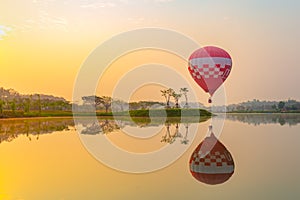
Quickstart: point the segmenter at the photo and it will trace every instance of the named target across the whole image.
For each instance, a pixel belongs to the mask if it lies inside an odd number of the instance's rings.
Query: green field
[[[121,112],[114,112],[116,113],[108,112],[96,112],[97,117],[98,116],[111,116],[134,117],[181,117],[181,115],[184,117],[195,117],[200,115],[200,116],[204,117],[204,116],[208,117],[212,116],[212,114],[206,110],[202,109],[163,109],[151,110],[145,109],[143,110],[130,110],[128,113],[127,111]],[[94,113],[86,112],[82,112],[74,113],[71,111],[41,111],[43,112],[34,111],[26,113],[19,111],[14,112],[10,111],[4,111],[1,115],[0,113],[0,118],[10,118],[33,117],[54,117],[77,116],[93,116],[96,114]]]

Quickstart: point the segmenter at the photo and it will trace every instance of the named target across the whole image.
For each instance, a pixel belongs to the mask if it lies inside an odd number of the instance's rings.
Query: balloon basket
[[[208,103],[212,103],[212,99],[210,97],[208,100]]]

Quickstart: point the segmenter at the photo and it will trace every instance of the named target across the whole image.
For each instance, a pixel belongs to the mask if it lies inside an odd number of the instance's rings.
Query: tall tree
[[[38,106],[39,115],[41,115],[42,109],[41,100],[41,96],[42,95],[38,94],[38,98],[37,102]]]
[[[82,99],[86,105],[87,104],[94,105],[96,107],[100,105],[101,105],[102,101],[103,100],[99,97],[95,95],[90,95],[92,96],[86,96],[82,97]]]
[[[4,102],[1,98],[0,101],[0,113],[2,116],[4,107]]]
[[[106,114],[108,111],[111,106],[112,102],[112,98],[108,96],[102,96],[101,98],[100,96],[100,100],[101,104],[105,107]]]
[[[180,88],[180,93],[184,95],[185,99],[185,103],[184,107],[187,108],[188,108],[188,100],[187,93],[189,92],[188,88],[184,87],[185,88]]]
[[[179,108],[179,99],[181,98],[182,94],[179,94],[174,91],[172,93],[172,97],[174,98],[175,104],[175,108]]]
[[[103,96],[99,97],[95,95],[91,95],[93,96],[86,96],[82,97],[82,99],[84,102],[85,103],[93,105],[96,107],[100,105],[103,105],[107,113],[108,111],[111,106],[112,102],[112,98],[108,96]]]
[[[174,92],[175,91],[171,88],[170,88],[166,90],[161,90],[162,96],[165,97],[166,103],[166,108],[170,108],[170,100],[172,96],[172,95]]]
[[[119,99],[114,99],[112,102],[112,106],[114,111],[124,111],[124,108],[126,104],[125,102]]]
[[[16,101],[14,98],[11,103],[10,102],[12,113],[15,114],[16,112]]]
[[[23,103],[24,108],[24,112],[27,113],[30,111],[30,106],[31,102],[30,98],[26,98]]]
[[[278,109],[282,111],[285,106],[285,102],[281,101],[278,103]]]
[[[3,98],[3,93],[4,89],[2,86],[0,89],[1,89],[1,93],[0,96],[1,94],[0,105],[0,113],[2,116],[3,112],[4,103]]]

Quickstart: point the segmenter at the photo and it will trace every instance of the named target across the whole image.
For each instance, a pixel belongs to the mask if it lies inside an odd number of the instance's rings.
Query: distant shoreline
[[[251,113],[256,114],[285,114],[285,113],[287,114],[296,113],[300,114],[300,111],[285,111],[281,112],[275,111],[229,111],[231,112],[226,112],[226,114],[253,114]]]

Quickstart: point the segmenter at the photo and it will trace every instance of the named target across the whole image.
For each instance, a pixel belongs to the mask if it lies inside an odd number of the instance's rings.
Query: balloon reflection
[[[233,175],[234,171],[234,162],[232,157],[230,153],[222,143],[217,139],[212,131],[212,126],[210,126],[210,135],[203,140],[197,147],[192,154],[189,163],[190,171],[193,177],[197,180],[201,182],[206,184],[213,185],[220,184],[226,182]]]

